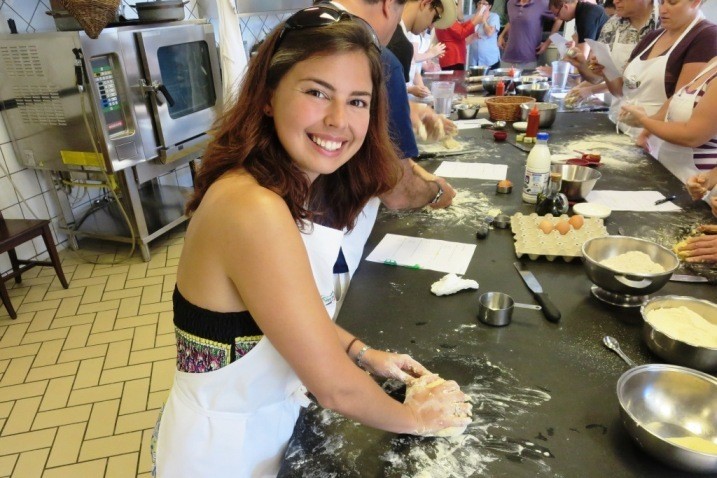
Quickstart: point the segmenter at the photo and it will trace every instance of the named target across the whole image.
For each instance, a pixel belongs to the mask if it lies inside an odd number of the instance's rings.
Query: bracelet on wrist
[[[350,352],[351,348],[355,342],[359,340],[358,338],[354,337],[349,343],[346,349],[346,354],[350,356]]]
[[[364,345],[360,350],[357,355],[356,358],[356,363],[359,367],[364,368],[364,363],[363,365],[362,360],[366,352],[372,348],[368,345]]]
[[[440,184],[436,181],[433,182],[438,186],[438,191],[435,196],[430,203],[431,204],[435,204],[439,201],[442,196],[444,192],[443,189]]]

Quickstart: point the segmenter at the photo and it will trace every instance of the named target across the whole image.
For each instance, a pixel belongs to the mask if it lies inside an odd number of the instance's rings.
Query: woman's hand
[[[637,137],[635,140],[636,145],[640,147],[648,153],[651,153],[649,143],[650,134],[647,130],[643,130]]]
[[[700,173],[702,174],[695,175],[691,177],[687,180],[686,185],[688,191],[693,200],[699,200],[704,197],[704,196],[710,188],[707,185],[707,179],[708,179],[706,174]]]
[[[471,423],[472,409],[468,396],[462,392],[456,381],[445,381],[435,374],[429,374],[419,378],[409,387],[404,404],[410,408],[416,418],[417,427],[413,434],[424,436],[434,436],[447,428],[455,427],[464,428]]]
[[[406,354],[400,354],[373,349],[369,349],[364,355],[361,361],[363,368],[372,374],[380,377],[397,379],[405,383],[431,373],[424,366]]]
[[[688,239],[686,244],[678,252],[687,256],[685,260],[692,263],[696,262],[699,263],[706,262],[713,263],[717,262],[717,235],[699,235],[701,236],[692,237]]]
[[[631,104],[621,106],[621,110],[619,116],[619,121],[620,121],[630,126],[637,127],[642,127],[642,119],[648,116],[644,108],[638,105]]]
[[[434,58],[438,57],[439,58],[443,56],[445,52],[445,44],[440,42],[431,46],[428,51],[429,52],[431,56],[428,58]]]
[[[408,93],[416,97],[420,98],[424,98],[428,97],[431,93],[429,89],[423,85],[413,85],[407,88]]]

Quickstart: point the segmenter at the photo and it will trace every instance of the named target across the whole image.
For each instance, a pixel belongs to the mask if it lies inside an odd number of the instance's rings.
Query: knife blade
[[[520,150],[524,152],[530,152],[532,149],[532,145],[530,146],[519,144],[516,142],[508,141],[508,143]]]
[[[685,274],[672,274],[669,280],[672,281],[679,282],[698,283],[702,283],[709,282],[707,278],[700,276]]]
[[[423,159],[430,159],[440,157],[444,157],[476,153],[481,150],[475,149],[470,150],[459,150],[451,151],[429,152],[419,152],[419,153],[416,159],[422,160]]]
[[[514,266],[519,273],[521,277],[533,294],[535,298],[542,307],[542,310],[547,320],[555,323],[559,322],[561,318],[561,314],[557,307],[552,302],[547,293],[545,293],[534,275],[530,272],[522,269],[522,264],[519,262],[514,262]]]

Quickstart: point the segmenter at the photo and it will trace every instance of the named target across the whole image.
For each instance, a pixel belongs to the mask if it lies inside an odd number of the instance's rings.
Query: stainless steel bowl
[[[676,255],[670,250],[653,242],[629,236],[606,236],[589,239],[582,245],[583,262],[587,276],[594,284],[604,290],[617,294],[633,296],[644,296],[655,292],[662,288],[679,265],[679,261]],[[650,256],[651,260],[659,264],[664,268],[666,272],[654,273],[626,273],[618,271],[600,264],[601,261],[631,251],[640,251]]]
[[[522,103],[520,107],[521,109],[521,117],[523,121],[527,121],[529,113],[534,105],[538,108],[540,116],[539,127],[542,128],[549,128],[555,121],[559,105],[547,102],[531,102],[529,103]]]
[[[687,437],[708,447],[717,447],[717,379],[705,373],[679,366],[664,364],[648,364],[627,370],[617,382],[617,393],[622,421],[628,432],[639,446],[659,460],[674,467],[693,472],[717,472],[717,452],[698,451],[698,446],[676,443],[671,440]]]
[[[496,91],[496,86],[498,82],[502,80],[506,88],[506,92],[511,84],[512,78],[506,76],[502,76],[488,75],[484,77],[482,82],[483,88],[487,93],[491,95],[495,95]]]
[[[463,104],[458,104],[456,107],[456,111],[459,119],[474,119],[478,112],[479,108],[476,106],[471,106]]]
[[[515,79],[516,85],[520,86],[520,85],[536,83],[544,82],[548,82],[549,79],[547,77],[539,75],[524,75]]]
[[[551,171],[561,172],[562,178],[561,192],[571,201],[583,201],[592,190],[596,183],[601,177],[601,173],[595,169],[586,166],[561,164],[551,165]]]
[[[473,66],[469,67],[469,76],[483,76],[487,74],[490,69],[490,67],[486,66]]]
[[[662,308],[671,308],[683,306],[693,311],[717,326],[717,304],[706,300],[702,300],[687,296],[668,295],[656,297],[650,300],[641,307],[640,312],[644,321],[643,326],[643,338],[650,349],[657,355],[668,362],[685,366],[707,372],[717,371],[717,348],[693,345],[655,328],[647,320],[647,314],[651,311]]]
[[[499,68],[491,70],[491,74],[495,76],[504,76],[515,79],[519,78],[521,76],[522,70],[517,68]],[[512,71],[512,76],[511,74]]]
[[[534,98],[538,101],[543,101],[545,97],[550,89],[550,84],[547,82],[540,82],[536,83],[532,83],[519,85],[515,88],[518,95],[529,96]]]

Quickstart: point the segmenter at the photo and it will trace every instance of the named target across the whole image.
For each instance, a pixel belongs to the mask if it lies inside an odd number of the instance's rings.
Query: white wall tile
[[[0,115],[0,144],[8,143],[10,140],[9,134],[5,125],[4,119]]]
[[[8,177],[2,177],[0,180],[0,210],[2,210],[18,203],[18,199]]]
[[[34,258],[37,254],[37,252],[32,241],[28,241],[18,246],[15,250],[19,259],[24,259],[22,260],[30,259]]]
[[[12,268],[11,265],[8,254],[0,254],[0,271],[4,272],[9,270]]]
[[[17,172],[25,168],[20,164],[16,156],[13,148],[11,143],[7,143],[0,146],[0,150],[2,154],[5,159],[5,166],[10,174]]]
[[[18,203],[14,205],[9,207],[3,210],[3,215],[5,219],[24,219],[21,208]]]
[[[37,177],[42,193],[46,192],[50,190],[51,186],[50,180],[48,180],[46,174],[42,171],[36,170],[35,173]]]
[[[44,196],[42,194],[26,199],[25,203],[20,203],[25,219],[49,219],[49,212],[45,203]]]
[[[44,200],[48,213],[48,218],[53,218],[58,217],[61,213],[59,206],[56,202],[52,193],[48,191],[49,192],[44,192],[42,196]]]
[[[41,194],[40,186],[36,176],[33,170],[25,169],[10,175],[10,178],[17,188],[21,196],[23,196],[18,199],[22,200],[23,198],[28,199]]]

